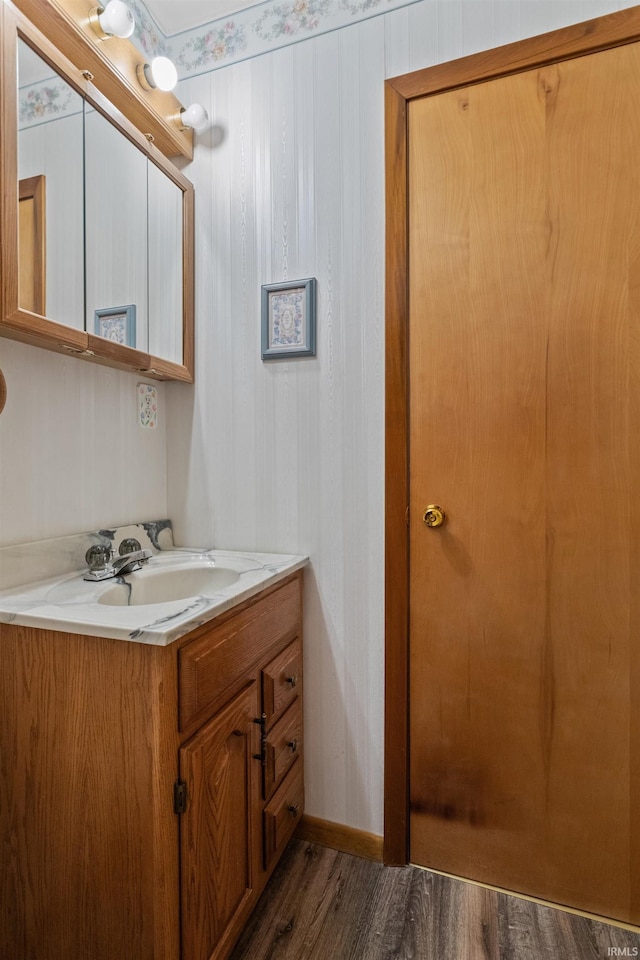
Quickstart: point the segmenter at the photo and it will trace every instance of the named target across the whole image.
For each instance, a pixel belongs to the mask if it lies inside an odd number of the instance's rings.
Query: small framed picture
[[[316,356],[316,292],[317,282],[315,278],[296,281],[262,285],[261,292],[262,342],[262,360],[291,359],[307,356]]]
[[[135,347],[136,343],[136,306],[131,304],[123,306],[99,309],[94,311],[94,324],[95,334],[118,344]]]

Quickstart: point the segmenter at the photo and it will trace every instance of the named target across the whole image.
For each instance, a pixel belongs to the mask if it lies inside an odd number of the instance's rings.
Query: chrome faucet
[[[142,564],[152,557],[152,552],[147,549],[141,549],[140,543],[132,537],[122,541],[118,549],[119,556],[112,560],[112,552],[109,546],[101,544],[90,547],[85,556],[89,569],[82,578],[88,581],[99,581],[124,575],[141,569]]]
[[[148,560],[152,555],[151,551],[147,549],[139,549],[121,555],[114,559],[111,565],[114,576],[123,575],[141,569],[142,564]]]

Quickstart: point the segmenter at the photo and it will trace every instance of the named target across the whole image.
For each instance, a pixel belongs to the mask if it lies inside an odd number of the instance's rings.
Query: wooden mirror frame
[[[0,121],[3,133],[0,155],[0,274],[2,281],[0,292],[0,335],[57,352],[70,354],[98,363],[143,374],[151,378],[193,382],[194,356],[194,203],[193,186],[159,150],[123,116],[117,105],[106,99],[91,81],[92,75],[86,76],[7,0],[0,0]],[[19,244],[18,221],[19,184],[18,178],[17,39],[22,39],[56,70],[82,97],[115,125],[125,137],[141,150],[183,193],[182,273],[183,277],[183,313],[182,317],[183,363],[176,363],[127,346],[117,344],[86,331],[54,321],[43,315],[23,309],[19,304]]]

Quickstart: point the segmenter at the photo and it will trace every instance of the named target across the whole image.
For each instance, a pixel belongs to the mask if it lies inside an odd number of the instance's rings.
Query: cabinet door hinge
[[[174,785],[174,812],[179,815],[186,813],[187,799],[187,787],[186,783],[178,779]]]

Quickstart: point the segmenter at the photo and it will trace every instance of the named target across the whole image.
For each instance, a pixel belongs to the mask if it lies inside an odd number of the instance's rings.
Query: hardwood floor
[[[548,960],[595,960],[612,956],[640,956],[639,934],[435,874],[415,867],[393,868],[302,841],[293,841],[289,846],[242,935],[230,960]]]

